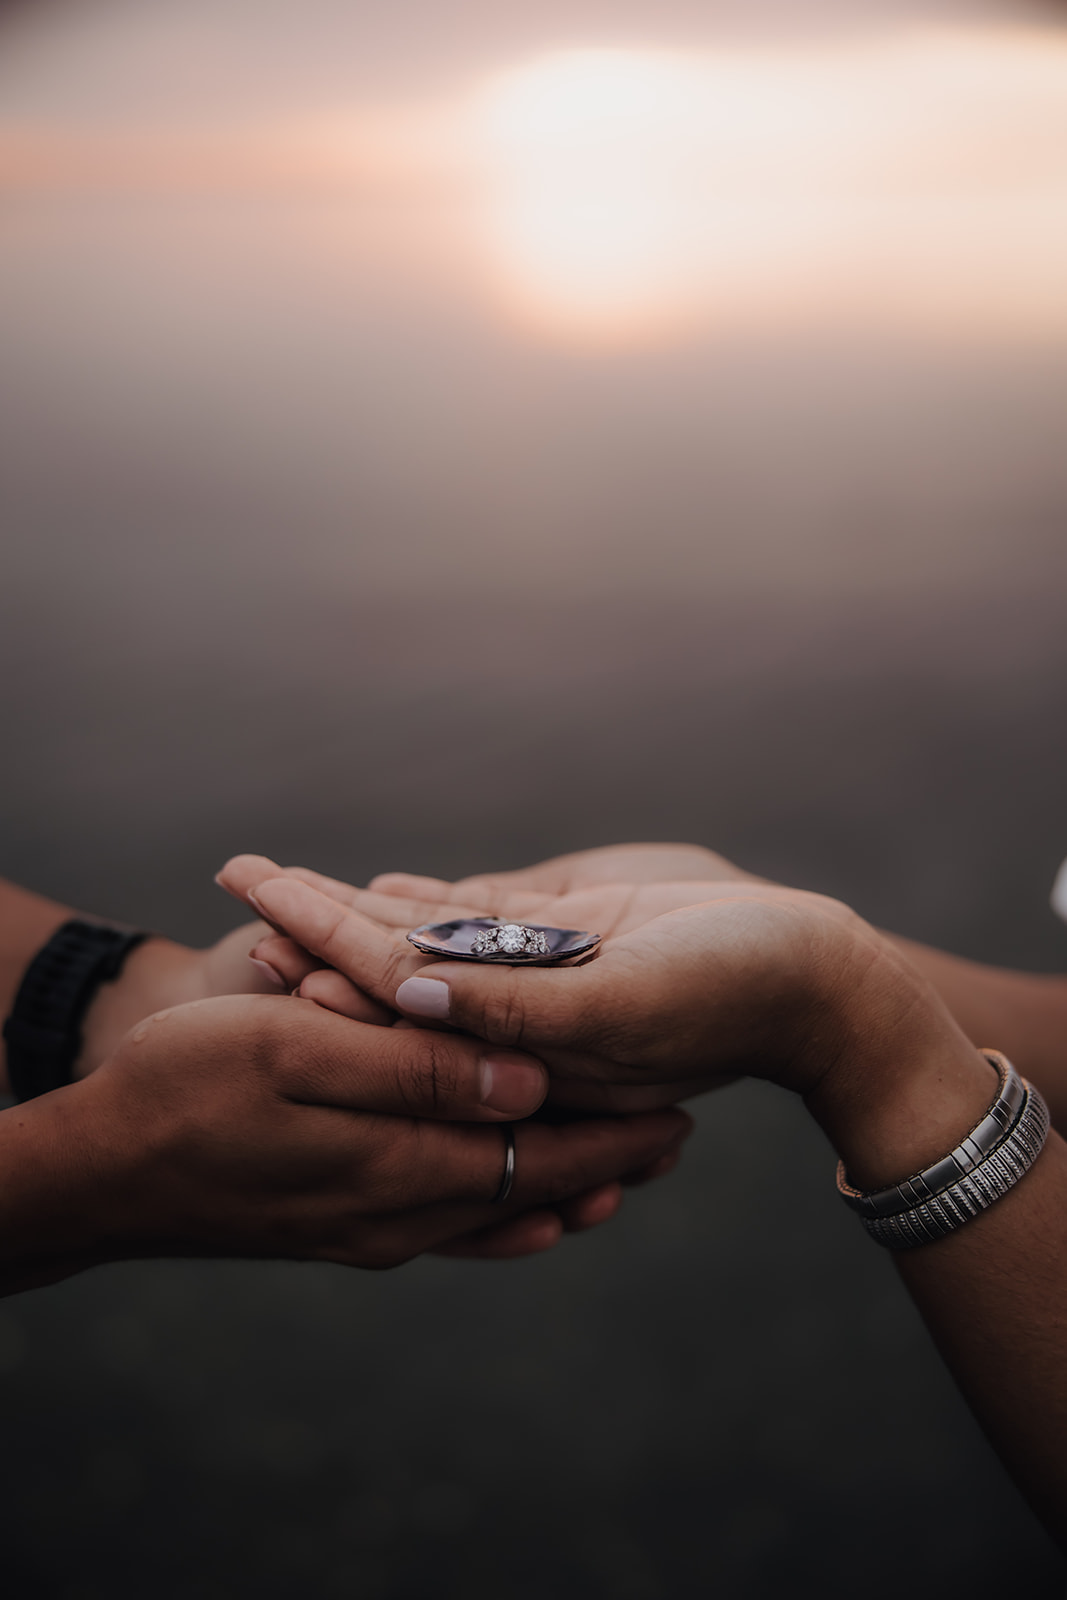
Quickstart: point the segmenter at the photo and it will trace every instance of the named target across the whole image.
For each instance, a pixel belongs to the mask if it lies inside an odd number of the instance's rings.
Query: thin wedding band
[[[503,1175],[499,1188],[492,1203],[499,1204],[507,1200],[512,1190],[515,1173],[515,1139],[513,1127],[509,1124],[504,1124],[501,1130],[504,1136],[505,1144],[505,1163]]]

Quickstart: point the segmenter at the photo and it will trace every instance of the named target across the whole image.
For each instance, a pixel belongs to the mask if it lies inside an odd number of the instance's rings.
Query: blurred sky
[[[386,593],[513,589],[690,593],[693,586],[817,589],[1026,581],[1023,568],[1058,562],[1067,473],[1062,448],[1067,315],[1067,37],[1054,8],[1020,6],[436,5],[362,6],[270,0],[193,4],[45,0],[8,10],[0,59],[0,455],[17,587],[61,566],[76,583],[112,590],[149,540],[167,585],[250,562],[297,568],[292,580]]]

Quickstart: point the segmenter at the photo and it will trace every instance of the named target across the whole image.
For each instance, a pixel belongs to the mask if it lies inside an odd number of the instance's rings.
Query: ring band
[[[516,1160],[515,1153],[515,1139],[513,1126],[509,1124],[503,1124],[501,1130],[504,1136],[505,1144],[505,1165],[501,1182],[493,1201],[494,1204],[500,1204],[507,1200],[512,1190],[514,1181]]]

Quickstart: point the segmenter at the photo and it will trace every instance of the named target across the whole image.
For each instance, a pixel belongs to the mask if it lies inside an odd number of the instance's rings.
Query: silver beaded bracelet
[[[981,1051],[998,1072],[999,1092],[988,1112],[953,1151],[930,1166],[899,1183],[878,1191],[860,1192],[849,1183],[843,1162],[837,1165],[837,1188],[848,1206],[858,1212],[869,1235],[879,1243],[893,1249],[916,1248],[946,1236],[1003,1197],[1028,1171],[1044,1146],[1050,1123],[1048,1108],[1040,1093],[1018,1074],[1007,1058],[995,1050]]]

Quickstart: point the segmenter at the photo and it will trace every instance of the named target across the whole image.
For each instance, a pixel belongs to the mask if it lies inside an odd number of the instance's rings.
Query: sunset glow
[[[349,202],[370,249],[409,254],[415,274],[429,261],[458,263],[464,287],[516,327],[569,341],[642,340],[701,325],[730,327],[836,323],[912,328],[946,337],[1067,339],[1067,30],[914,30],[775,48],[766,43],[712,50],[566,49],[510,65],[479,84],[410,101],[281,107],[268,119],[214,117],[183,127],[163,122],[0,120],[0,189],[61,208],[73,194],[166,194],[326,196],[334,208]]]
[[[791,316],[825,310],[932,322],[1067,328],[1067,40],[1059,34],[919,35],[778,55],[762,50],[716,54],[613,50],[564,52],[503,74],[486,87],[474,116],[485,172],[486,236],[503,292],[522,313],[575,334],[620,336],[699,318]]]

